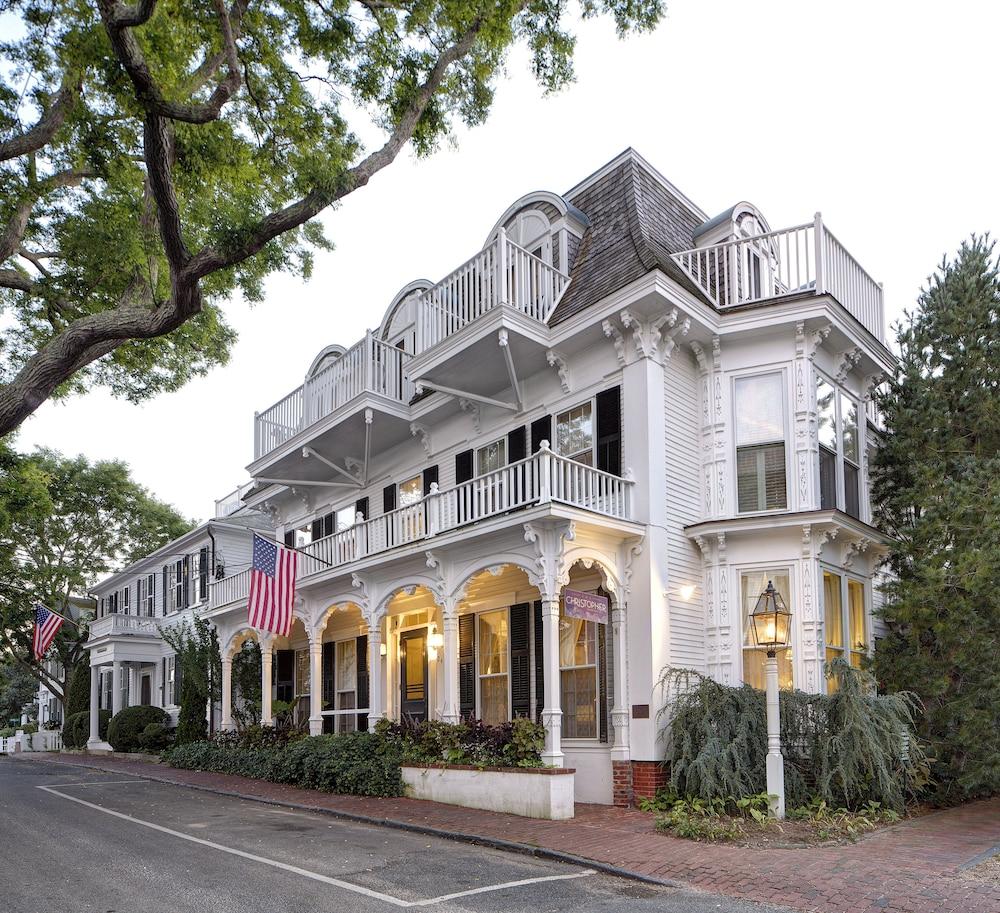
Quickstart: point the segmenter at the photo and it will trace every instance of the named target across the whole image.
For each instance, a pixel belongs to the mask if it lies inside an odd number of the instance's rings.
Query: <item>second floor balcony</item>
[[[106,637],[117,637],[121,636],[159,638],[159,627],[153,618],[115,613],[94,620],[90,623],[88,640],[92,641]]]
[[[307,584],[309,579],[414,544],[461,529],[472,535],[476,524],[541,505],[560,504],[615,521],[632,520],[635,482],[554,454],[546,445],[530,457],[441,491],[435,484],[424,498],[368,520],[360,517],[355,525],[319,539],[300,549],[298,572],[299,585]],[[244,601],[248,596],[250,574],[247,570],[211,584],[211,609]]]
[[[831,295],[880,342],[885,342],[883,290],[829,230],[818,214],[813,222],[672,254],[673,260],[720,310],[797,295]]]

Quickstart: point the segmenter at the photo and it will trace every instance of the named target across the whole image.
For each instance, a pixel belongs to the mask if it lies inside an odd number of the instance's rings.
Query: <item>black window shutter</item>
[[[360,513],[366,520],[369,519],[369,498],[366,496],[356,501],[355,506],[355,514]]]
[[[190,602],[190,556],[183,557],[183,607],[189,606]]]
[[[507,440],[507,463],[513,463],[526,458],[527,435],[525,426],[521,426],[508,433]]]
[[[311,526],[311,538],[313,542],[323,537],[324,517],[320,517],[313,520]]]
[[[179,706],[180,702],[181,689],[183,674],[183,666],[179,655],[175,655],[174,660],[174,675],[172,705]]]
[[[335,710],[335,663],[336,647],[334,642],[323,642],[322,647],[322,670],[321,697],[323,710]],[[335,733],[335,716],[323,716],[323,733]]]
[[[609,390],[603,391],[596,396],[596,424],[597,468],[617,476],[621,476],[621,445],[622,441],[621,422],[621,404],[620,387],[617,386]]]
[[[164,566],[162,570],[162,614],[165,616],[168,610],[169,574],[169,566]]]
[[[209,575],[209,556],[210,552],[208,547],[201,547],[199,554],[199,599],[204,600],[208,598]]]
[[[295,547],[295,529],[285,530],[283,541],[285,546],[290,547]]]
[[[597,641],[598,671],[599,715],[598,719],[599,735],[599,741],[607,744],[609,740],[608,695],[608,672],[606,659],[607,653],[607,626],[603,624],[597,624]]]
[[[540,449],[542,440],[547,440],[552,446],[552,419],[551,415],[547,415],[531,423],[531,452],[536,454]]]
[[[473,479],[473,450],[468,450],[456,454],[455,461],[455,479],[457,485]]]
[[[105,598],[101,596],[99,606],[99,617],[104,617],[105,613]]]
[[[460,714],[463,719],[474,718],[476,713],[475,690],[475,615],[471,614],[459,616],[459,690]]]
[[[367,635],[359,635],[356,640],[356,657],[357,683],[356,706],[360,708],[368,706],[370,698],[369,689],[369,681]],[[357,730],[366,732],[368,725],[368,714],[357,714]]]
[[[512,605],[509,610],[510,616],[510,657],[511,707],[512,717],[531,717],[529,639],[531,634],[530,607],[528,603]]]
[[[542,602],[537,600],[534,604],[534,650],[535,680],[535,715],[536,721],[540,721],[544,702],[544,670]]]
[[[323,536],[331,536],[335,531],[335,519],[336,515],[333,511],[323,517]]]
[[[423,493],[425,496],[430,493],[431,485],[439,482],[439,469],[437,464],[424,469],[423,474]]]
[[[396,509],[396,487],[394,484],[390,484],[383,489],[383,513],[387,513]]]

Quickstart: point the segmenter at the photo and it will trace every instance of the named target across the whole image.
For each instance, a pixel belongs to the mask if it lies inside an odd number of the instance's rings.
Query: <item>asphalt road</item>
[[[396,830],[345,822],[322,814],[285,809],[174,786],[46,762],[2,758],[0,762],[0,909],[6,913],[287,913],[373,913],[414,908],[446,913],[563,913],[652,913],[777,913],[776,909],[699,893],[643,885],[577,867]]]

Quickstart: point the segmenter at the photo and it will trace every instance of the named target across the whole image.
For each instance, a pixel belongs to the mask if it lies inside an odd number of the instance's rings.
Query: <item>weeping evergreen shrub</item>
[[[818,695],[795,691],[781,693],[781,740],[785,766],[786,802],[792,808],[818,798],[835,808],[857,809],[873,801],[900,812],[911,795],[926,782],[927,760],[914,734],[914,717],[919,707],[912,693],[877,694],[872,676],[839,658],[827,665],[827,675],[836,679],[839,688],[831,695]],[[662,731],[671,786],[677,793],[707,799],[753,796],[766,790],[765,760],[767,747],[765,693],[749,686],[728,687],[689,669],[666,668],[659,682],[669,696]]]

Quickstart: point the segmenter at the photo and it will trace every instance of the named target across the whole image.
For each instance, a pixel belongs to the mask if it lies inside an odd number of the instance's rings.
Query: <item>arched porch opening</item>
[[[305,620],[296,613],[287,636],[262,636],[262,721],[266,725],[290,726],[305,729],[308,724],[310,710],[311,674],[309,629]]]
[[[380,657],[371,655],[368,624],[359,605],[351,601],[332,603],[320,617],[310,649],[313,664],[310,718],[310,734],[351,732],[368,729],[371,706],[371,671],[376,660],[380,671]]]

